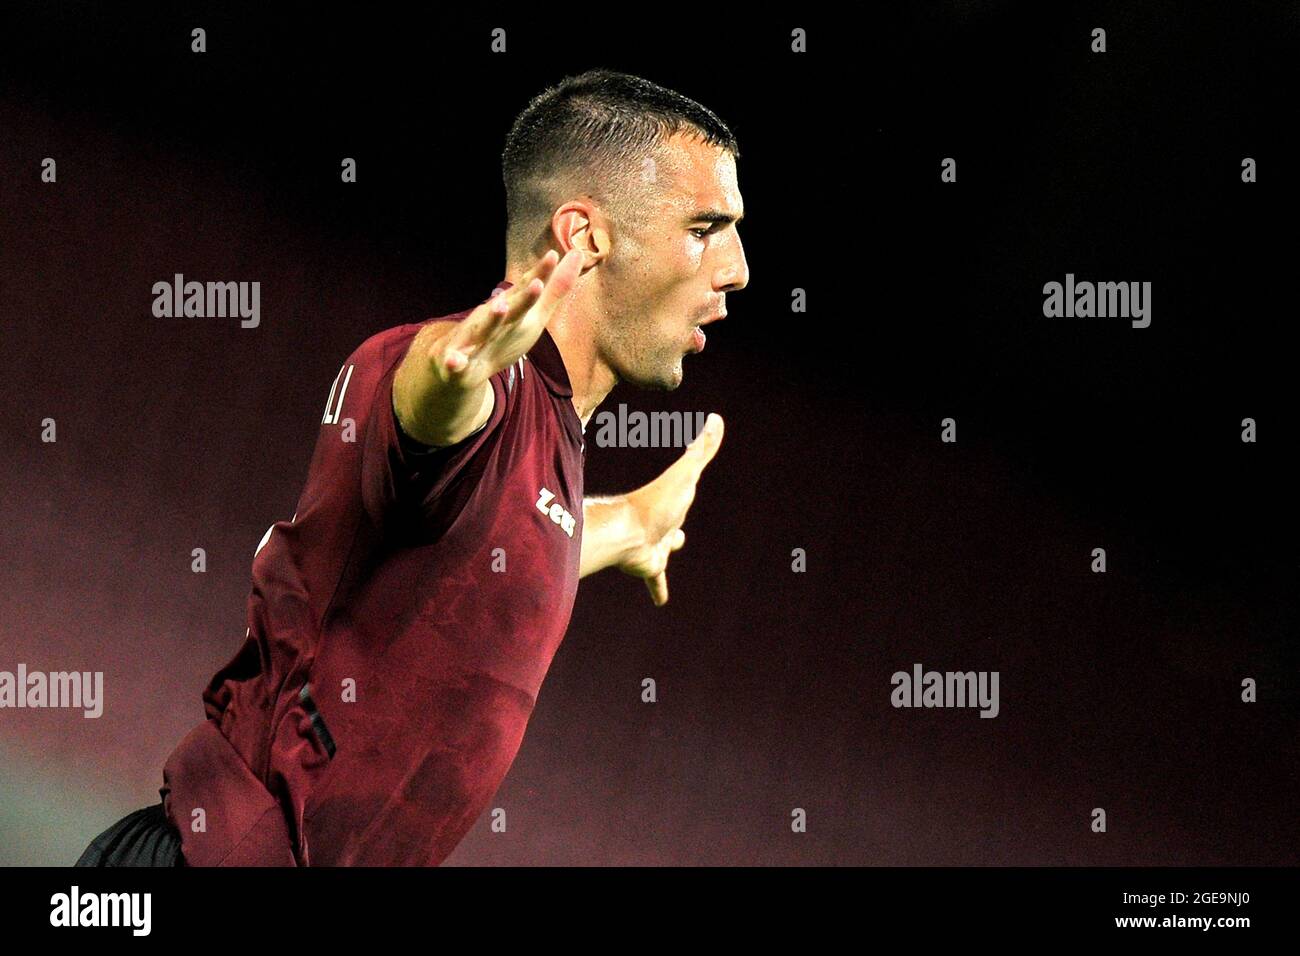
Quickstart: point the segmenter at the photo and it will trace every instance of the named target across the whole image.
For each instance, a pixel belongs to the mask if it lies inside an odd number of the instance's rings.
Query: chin
[[[646,390],[663,391],[671,391],[676,389],[682,384],[683,376],[679,368],[676,372],[670,373],[665,377],[658,377],[643,384],[639,387]]]
[[[678,359],[675,363],[664,369],[659,369],[645,375],[639,374],[635,376],[627,375],[621,376],[620,380],[642,390],[665,391],[673,391],[682,384],[683,376],[682,360]]]
[[[684,375],[682,364],[679,359],[674,365],[668,374],[667,380],[662,388],[669,391],[674,390],[679,387],[682,383]]]

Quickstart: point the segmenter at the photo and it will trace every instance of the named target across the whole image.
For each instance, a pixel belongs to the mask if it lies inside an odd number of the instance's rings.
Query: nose
[[[727,258],[725,263],[716,271],[714,286],[716,291],[722,293],[739,291],[746,287],[749,277],[748,266],[741,241],[738,234],[735,239],[734,250]]]

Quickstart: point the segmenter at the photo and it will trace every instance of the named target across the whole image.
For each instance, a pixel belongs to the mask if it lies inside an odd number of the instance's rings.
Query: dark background
[[[202,715],[200,690],[239,645],[252,553],[267,526],[293,513],[330,383],[342,358],[373,331],[470,307],[504,275],[504,212],[498,157],[512,117],[544,86],[597,65],[638,73],[707,104],[738,134],[750,281],[673,394],[615,389],[604,407],[722,412],[728,433],[687,521],[688,546],[670,564],[671,603],[654,609],[642,583],[612,571],[587,579],[517,760],[492,805],[507,808],[509,832],[493,835],[484,816],[449,861],[464,864],[1294,864],[1299,860],[1294,442],[1296,95],[1300,16],[1291,4],[1100,3],[1067,15],[1033,2],[921,4],[904,20],[854,22],[803,7],[769,19],[720,6],[657,11],[632,22],[586,10],[466,15],[212,8],[125,13],[79,5],[6,7],[0,29],[0,670],[104,670],[107,706],[99,721],[68,711],[0,710],[0,864],[70,864],[93,836],[127,812],[157,800],[163,759]],[[918,661],[928,669],[1000,671],[1001,712],[892,709],[890,675]],[[262,320],[153,318],[151,285],[178,272],[195,279],[260,281]],[[1152,321],[1044,318],[1042,285],[1077,280],[1153,282]],[[592,449],[588,492],[620,492],[650,479],[678,454],[671,449]],[[808,54],[789,52],[791,28],[808,29]],[[494,26],[508,29],[508,54],[488,52]],[[339,182],[342,157],[358,159],[358,183]],[[958,444],[939,442],[942,418],[957,419]],[[39,182],[43,157],[57,159],[58,184]],[[192,27],[207,29],[208,53],[190,53]],[[958,183],[938,181],[945,156],[958,159]],[[1239,181],[1244,156],[1259,162],[1258,184]],[[1108,573],[1090,573],[1092,548],[1107,548]],[[1108,53],[1089,52],[1094,26],[1107,29]],[[1258,680],[1259,702],[1240,702],[1242,678]],[[790,313],[791,289],[807,290],[808,313]],[[1258,443],[1239,441],[1243,417],[1258,421]],[[190,572],[192,548],[207,549],[208,573]],[[1108,833],[1090,832],[1092,808],[1107,809]],[[658,681],[658,703],[640,702],[642,678]],[[808,833],[790,832],[793,807],[808,811]],[[808,572],[791,573],[791,549],[806,548]],[[43,418],[57,420],[58,443],[39,441]]]

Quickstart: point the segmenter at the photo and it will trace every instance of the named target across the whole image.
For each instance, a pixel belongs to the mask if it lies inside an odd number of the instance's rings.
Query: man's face
[[[733,156],[686,133],[672,136],[642,169],[651,199],[636,223],[613,222],[611,251],[599,270],[602,318],[597,324],[600,354],[621,380],[642,388],[671,390],[681,385],[683,356],[703,348],[702,326],[726,315],[725,293],[743,289],[748,281],[748,269],[736,224],[744,215]]]

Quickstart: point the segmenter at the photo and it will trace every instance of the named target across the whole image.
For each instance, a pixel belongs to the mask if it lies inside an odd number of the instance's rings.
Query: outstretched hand
[[[557,309],[574,287],[583,262],[582,252],[574,247],[561,259],[557,251],[550,250],[511,288],[503,290],[482,303],[433,346],[432,362],[435,373],[442,382],[463,387],[467,391],[478,387],[496,373],[512,364],[531,349]]]
[[[653,481],[626,495],[644,540],[619,566],[624,573],[645,579],[654,604],[661,607],[668,599],[666,568],[670,553],[679,549],[685,544],[685,535],[681,528],[695,495],[697,483],[705,467],[717,453],[723,436],[724,424],[721,416],[711,413],[701,431],[678,459]]]

